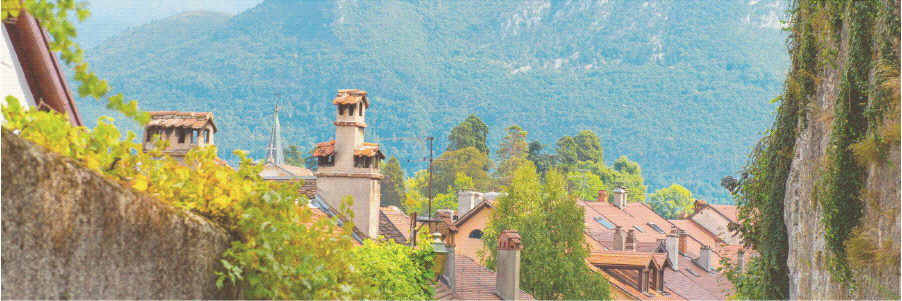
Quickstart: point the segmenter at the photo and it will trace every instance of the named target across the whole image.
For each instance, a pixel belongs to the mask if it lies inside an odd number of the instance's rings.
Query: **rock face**
[[[73,160],[45,150],[3,129],[2,140],[2,298],[7,299],[230,299],[237,297],[234,289],[227,286],[221,290],[216,288],[214,271],[220,268],[219,257],[230,245],[230,237],[225,230],[194,214],[172,208],[83,167]]]
[[[788,267],[790,275],[790,299],[883,299],[900,295],[899,266],[882,266],[866,268],[852,267],[859,289],[851,290],[832,279],[827,266],[828,251],[822,212],[816,193],[826,169],[827,152],[830,145],[835,101],[839,94],[843,73],[848,68],[850,51],[848,26],[843,26],[841,44],[829,46],[838,50],[834,66],[821,69],[817,77],[820,81],[817,85],[817,91],[809,106],[807,128],[800,121],[790,173],[787,180],[784,208],[784,219],[788,234]],[[872,234],[874,242],[884,244],[889,241],[895,253],[899,256],[900,236],[900,154],[899,145],[894,145],[889,150],[886,162],[872,163],[865,167],[865,178],[864,187],[861,191],[861,198],[866,203],[861,227]],[[875,84],[872,70],[871,83]]]

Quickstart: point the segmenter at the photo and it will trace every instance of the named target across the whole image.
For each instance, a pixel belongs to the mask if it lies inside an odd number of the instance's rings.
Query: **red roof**
[[[502,300],[497,294],[496,281],[496,273],[479,264],[459,251],[457,251],[455,257],[455,262],[456,292],[462,298],[468,300]],[[521,300],[535,300],[533,296],[521,290],[519,296]]]
[[[738,222],[737,213],[737,206],[733,205],[708,205],[713,209],[734,223]]]
[[[326,142],[322,142],[317,144],[312,156],[317,157],[322,157],[329,156],[333,154],[334,154],[335,146],[335,142],[333,139],[332,141]]]
[[[213,127],[214,133],[218,130],[213,120],[215,116],[210,112],[190,112],[168,111],[155,111],[153,112],[147,112],[151,115],[151,119],[145,127],[157,126],[166,127],[179,127],[197,129],[204,128],[208,123]]]
[[[380,215],[379,226],[380,234],[387,239],[391,239],[400,244],[406,244],[410,238],[410,218],[405,214],[396,206],[380,207]]]
[[[336,97],[333,101],[333,104],[337,105],[342,104],[354,104],[362,102],[367,109],[369,107],[368,100],[366,96],[368,92],[355,89],[346,89],[344,90],[339,90]]]

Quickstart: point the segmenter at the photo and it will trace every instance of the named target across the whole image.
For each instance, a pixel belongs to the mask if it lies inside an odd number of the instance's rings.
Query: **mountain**
[[[788,63],[780,20],[785,2],[637,1],[413,1],[385,0],[381,1],[266,1],[235,16],[206,11],[191,12],[146,24],[117,34],[88,52],[86,58],[100,77],[108,80],[113,90],[138,100],[144,110],[214,111],[220,132],[216,135],[221,157],[233,162],[232,149],[246,149],[257,159],[263,156],[275,103],[279,103],[284,140],[307,149],[334,136],[332,99],[337,89],[354,88],[369,91],[372,106],[368,113],[367,140],[382,143],[386,155],[412,160],[428,154],[425,145],[409,141],[389,141],[382,138],[435,136],[437,155],[445,148],[448,130],[472,113],[490,125],[489,144],[495,150],[504,134],[504,129],[515,122],[529,132],[528,139],[552,145],[561,136],[592,129],[599,136],[609,164],[622,154],[641,164],[650,192],[677,182],[691,190],[697,198],[728,203],[728,193],[717,185],[722,177],[739,171],[759,133],[770,123],[775,106],[767,102],[779,94]],[[116,116],[91,99],[78,102],[87,121],[104,114]],[[119,126],[140,132],[138,125],[122,122]],[[407,162],[407,173],[425,166]]]

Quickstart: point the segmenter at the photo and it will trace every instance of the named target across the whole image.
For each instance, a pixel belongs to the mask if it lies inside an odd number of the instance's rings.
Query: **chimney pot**
[[[633,251],[633,252],[637,251],[636,248],[636,243],[635,234],[634,230],[630,229],[629,231],[628,229],[627,235],[625,241],[625,251]]]
[[[608,199],[608,192],[605,190],[599,190],[598,194],[598,198],[597,201],[600,202],[606,202]]]
[[[619,209],[623,210],[624,205],[625,206],[627,198],[627,189],[623,188],[620,184],[613,191],[613,198],[611,198],[611,202]]]
[[[683,253],[687,253],[687,236],[688,236],[687,232],[683,230],[679,230],[677,233],[679,236],[679,252]]]

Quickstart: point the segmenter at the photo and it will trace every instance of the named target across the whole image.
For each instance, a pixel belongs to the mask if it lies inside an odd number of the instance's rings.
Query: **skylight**
[[[594,220],[599,223],[605,227],[609,229],[613,229],[614,227],[614,225],[602,217],[600,215],[599,217],[595,217]]]
[[[657,224],[652,223],[648,223],[648,226],[654,230],[662,234],[666,233],[656,225]]]
[[[640,228],[636,225],[633,225],[634,228],[643,233],[645,233],[645,231]]]

